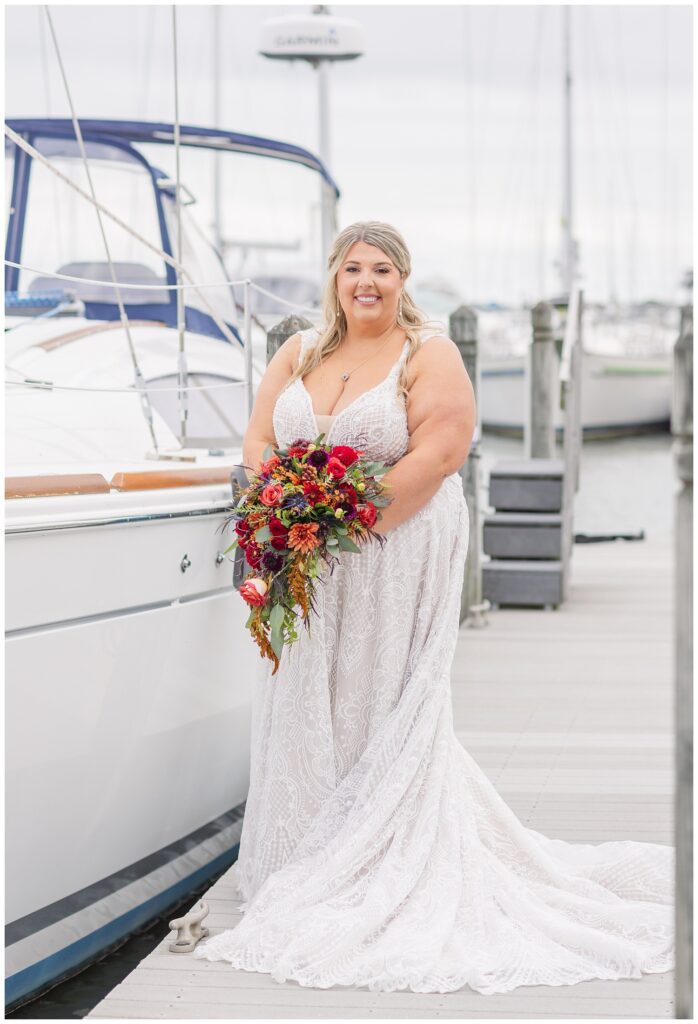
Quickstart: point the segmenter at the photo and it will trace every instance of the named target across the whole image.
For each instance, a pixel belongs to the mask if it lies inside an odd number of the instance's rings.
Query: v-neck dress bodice
[[[273,423],[277,445],[284,448],[299,438],[314,439],[322,430],[325,434],[324,443],[353,445],[361,448],[370,459],[383,461],[392,465],[406,453],[409,445],[409,436],[404,398],[398,394],[397,385],[398,376],[407,354],[409,342],[405,342],[400,355],[385,378],[376,385],[359,395],[336,414],[323,416],[314,412],[312,399],[302,379],[298,378],[285,388],[278,396],[273,413]],[[319,339],[319,330],[313,327],[301,333],[300,359],[308,347]]]

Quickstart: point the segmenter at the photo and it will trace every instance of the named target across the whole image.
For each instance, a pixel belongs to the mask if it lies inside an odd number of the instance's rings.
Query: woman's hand
[[[431,337],[415,354],[409,363],[407,411],[408,428],[410,436],[408,451],[382,478],[392,499],[391,504],[382,509],[382,518],[373,526],[376,532],[386,534],[416,513],[436,493],[445,477],[459,470],[469,453],[476,422],[476,407],[473,387],[456,344],[446,336]]]

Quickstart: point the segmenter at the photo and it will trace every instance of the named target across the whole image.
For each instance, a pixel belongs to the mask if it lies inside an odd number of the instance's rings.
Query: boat
[[[677,310],[662,311],[661,318],[626,311],[620,316],[590,307],[583,311],[581,363],[581,427],[586,440],[669,431],[671,404],[672,345],[678,333]],[[520,438],[528,421],[530,379],[529,362],[532,333],[530,310],[478,313],[478,333],[481,348],[479,401],[483,428],[486,432]],[[562,437],[564,412],[557,404],[552,415],[557,436]],[[558,317],[557,330],[561,331],[561,321]]]
[[[6,1007],[15,1008],[84,968],[215,877],[236,858],[248,787],[251,697],[264,668],[245,626],[247,611],[234,586],[241,567],[227,555],[233,475],[242,461],[241,441],[264,361],[255,359],[220,258],[198,227],[183,186],[154,164],[151,152],[170,162],[176,145],[231,155],[227,159],[265,158],[299,163],[337,188],[315,155],[289,143],[212,128],[149,122],[80,120],[80,129],[96,195],[85,195],[85,163],[72,121],[48,118],[6,121],[12,184],[6,252]],[[94,203],[101,204],[110,253],[102,249]]]
[[[678,333],[678,309],[667,309],[674,326],[653,316],[656,310],[631,308],[621,318],[614,309],[600,311],[584,297],[582,318],[581,395],[581,429],[585,439],[670,430],[672,344]],[[481,348],[478,402],[483,431],[522,437],[529,422],[530,386],[529,358],[532,331],[530,309],[483,311],[479,331]],[[563,63],[562,180],[563,185],[559,268],[561,292],[548,300],[557,317],[558,354],[561,350],[562,324],[575,280],[580,283],[580,247],[575,232],[573,121],[572,10],[568,5],[561,10]],[[553,416],[556,435],[561,438],[564,414],[556,401]]]

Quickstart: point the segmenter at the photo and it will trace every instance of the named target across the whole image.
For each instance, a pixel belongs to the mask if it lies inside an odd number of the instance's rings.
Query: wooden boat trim
[[[121,491],[135,491],[178,487],[199,486],[215,484],[230,484],[232,469],[232,465],[223,467],[207,467],[180,469],[171,469],[158,471],[122,472],[116,473],[111,479],[111,489]]]
[[[109,482],[102,474],[66,474],[7,477],[5,481],[5,498],[14,498],[107,493],[114,491],[125,492],[225,484],[230,484],[233,466],[156,470],[137,472],[117,472]]]
[[[37,475],[21,477],[5,477],[5,498],[19,498],[81,494],[88,494],[109,493],[110,485],[102,474],[59,474],[55,475]]]

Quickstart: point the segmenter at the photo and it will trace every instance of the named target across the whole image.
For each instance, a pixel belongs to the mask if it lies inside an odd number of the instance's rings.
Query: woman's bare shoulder
[[[424,337],[409,361],[408,387],[418,379],[442,378],[444,373],[454,372],[458,375],[463,372],[464,366],[460,351],[454,341],[445,333],[434,333]]]

